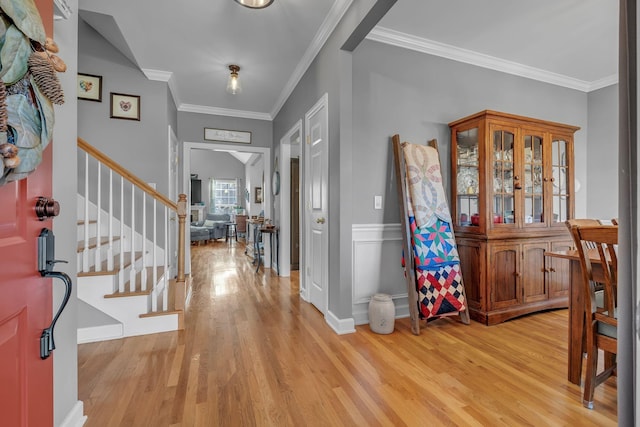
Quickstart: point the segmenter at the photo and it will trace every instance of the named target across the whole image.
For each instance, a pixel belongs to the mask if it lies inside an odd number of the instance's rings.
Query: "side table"
[[[258,230],[260,236],[263,234],[268,234],[270,242],[270,262],[269,266],[271,266],[273,261],[273,256],[274,250],[273,245],[275,236],[276,270],[276,274],[280,275],[279,274],[279,227],[273,227],[269,228],[265,227],[260,227]],[[261,260],[264,266],[264,262],[262,260],[259,249],[257,252],[257,263],[256,274],[259,270]]]

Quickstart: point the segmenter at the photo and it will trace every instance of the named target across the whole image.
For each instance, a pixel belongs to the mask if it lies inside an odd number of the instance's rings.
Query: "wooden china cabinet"
[[[496,324],[512,318],[537,311],[568,306],[569,266],[544,256],[545,251],[565,250],[574,246],[564,222],[574,216],[574,161],[573,136],[579,127],[486,110],[450,123],[452,146],[451,211],[471,318],[488,325]]]

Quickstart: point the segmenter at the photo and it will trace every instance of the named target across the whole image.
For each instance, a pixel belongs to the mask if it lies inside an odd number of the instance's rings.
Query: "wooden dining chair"
[[[585,218],[575,218],[564,221],[570,233],[573,226],[590,226],[601,225],[601,221],[597,219]],[[578,243],[574,239],[574,243],[577,247]]]
[[[618,227],[614,225],[574,225],[570,229],[575,242],[579,242],[577,248],[581,261],[586,322],[585,328],[587,361],[584,385],[583,406],[593,410],[593,399],[595,387],[611,376],[616,371],[617,339],[617,256],[615,247],[618,242]],[[604,294],[603,303],[603,308],[598,309],[596,302],[595,287],[596,282],[602,284]],[[605,353],[605,367],[601,373],[597,374],[598,349],[602,349]],[[595,271],[599,273],[597,277],[593,276]]]
[[[572,232],[572,227],[589,226],[595,226],[603,224],[599,219],[583,218],[575,218],[564,221],[573,239],[576,248],[580,245],[580,241],[575,239],[576,238]],[[592,286],[594,286],[596,291],[596,301],[597,307],[603,307],[603,285],[599,283],[592,283]],[[595,242],[585,242],[589,249],[595,249],[596,247]]]

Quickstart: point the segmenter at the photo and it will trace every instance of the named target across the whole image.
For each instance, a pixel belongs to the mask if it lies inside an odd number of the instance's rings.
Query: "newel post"
[[[175,308],[179,310],[184,310],[184,306],[186,298],[185,273],[185,233],[187,210],[187,194],[180,194],[177,204],[178,224],[178,245],[177,276],[176,283],[177,287],[176,294]]]

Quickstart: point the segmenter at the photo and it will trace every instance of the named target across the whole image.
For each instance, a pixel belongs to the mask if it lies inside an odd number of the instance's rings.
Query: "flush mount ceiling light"
[[[231,64],[233,65],[229,65],[230,74],[228,80],[226,89],[228,93],[235,95],[241,93],[242,90],[239,79],[239,75],[240,67],[237,65]]]
[[[265,8],[272,4],[274,0],[234,0],[238,3],[248,8],[255,9],[260,9]]]

